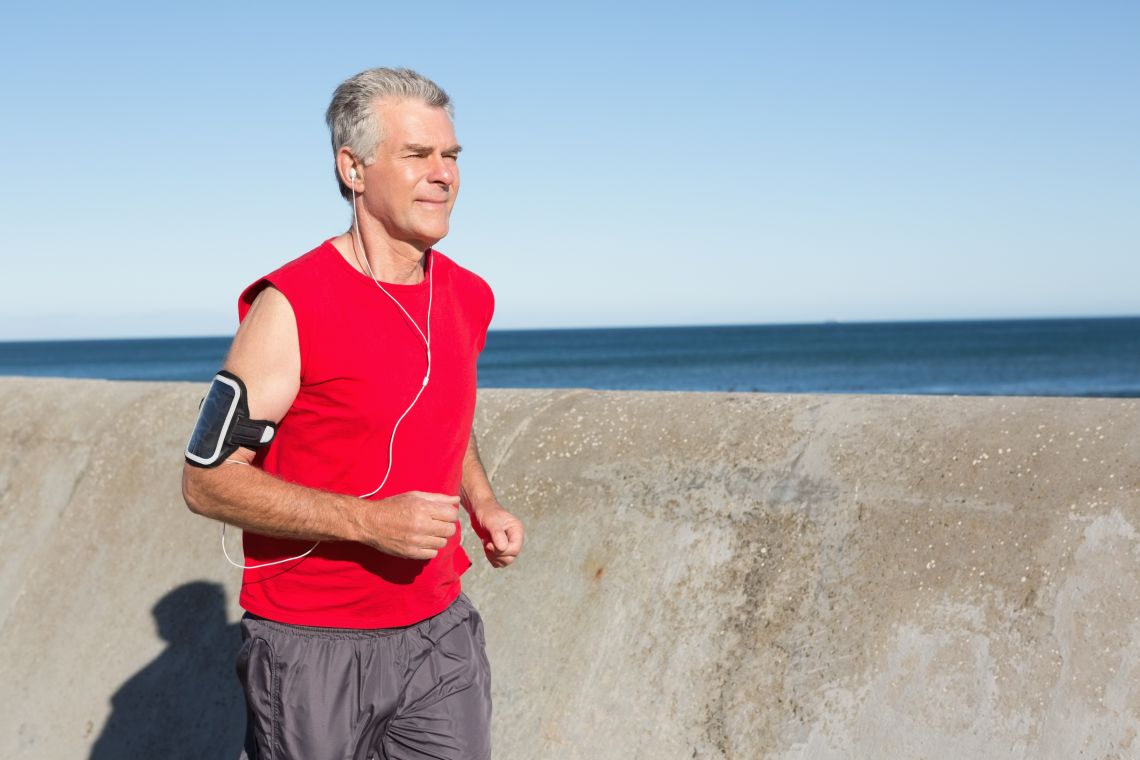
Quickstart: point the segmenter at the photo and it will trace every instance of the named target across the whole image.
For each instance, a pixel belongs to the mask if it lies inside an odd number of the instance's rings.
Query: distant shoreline
[[[682,324],[660,325],[578,326],[491,328],[490,333],[528,333],[606,331],[684,330],[715,328],[720,329],[746,329],[812,327],[839,325],[849,326],[958,325],[1001,323],[1038,323],[1084,321],[1121,321],[1140,320],[1140,314],[1131,315],[1059,316],[1037,317],[963,317],[931,319],[869,320],[834,318],[812,321],[794,322]],[[219,333],[213,335],[136,336],[52,337],[10,338],[0,339],[0,347],[10,344],[41,343],[65,343],[109,341],[209,340],[232,337],[233,334]]]
[[[843,323],[529,330],[491,330],[479,362],[479,387],[633,390],[1016,396],[1140,397],[1140,317]],[[32,341],[0,343],[0,375],[101,378],[109,380],[208,381],[223,362],[231,340],[230,336],[207,337]],[[361,350],[383,350],[381,341],[362,342]]]

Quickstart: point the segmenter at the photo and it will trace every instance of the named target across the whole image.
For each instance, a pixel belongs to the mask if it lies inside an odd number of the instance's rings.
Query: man
[[[243,644],[237,666],[248,704],[246,758],[489,758],[490,684],[480,617],[460,590],[460,576],[471,563],[459,545],[458,504],[463,503],[493,567],[508,566],[520,553],[524,535],[522,523],[497,503],[478,455],[472,424],[477,360],[493,310],[492,292],[482,280],[432,248],[446,233],[459,185],[458,153],[448,95],[431,81],[407,69],[370,69],[339,85],[327,113],[341,194],[354,206],[351,228],[254,283],[238,299],[241,322],[223,369],[203,404],[184,468],[183,493],[190,510],[244,529]]]

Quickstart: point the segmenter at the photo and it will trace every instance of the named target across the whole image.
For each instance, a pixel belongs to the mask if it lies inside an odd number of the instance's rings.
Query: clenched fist
[[[360,541],[382,552],[400,557],[419,560],[430,560],[437,555],[457,529],[459,497],[418,491],[410,491],[367,504],[359,516],[361,536]]]

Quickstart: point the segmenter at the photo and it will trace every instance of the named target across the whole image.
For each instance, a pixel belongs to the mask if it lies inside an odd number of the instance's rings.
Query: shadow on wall
[[[199,758],[236,758],[241,750],[245,726],[245,705],[233,666],[240,644],[239,625],[226,623],[225,590],[218,584],[198,581],[184,585],[164,596],[153,609],[157,630],[168,646],[160,655],[121,686],[112,698],[112,711],[90,755],[90,760],[119,760],[130,757]]]

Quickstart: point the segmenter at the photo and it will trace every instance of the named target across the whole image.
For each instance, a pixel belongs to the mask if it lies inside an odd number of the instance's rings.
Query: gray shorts
[[[242,760],[427,760],[484,760],[490,757],[490,677],[481,617],[463,593],[444,612],[406,628],[363,630],[296,626],[273,622],[247,614],[241,621],[243,643],[236,668],[246,697],[248,723]]]

